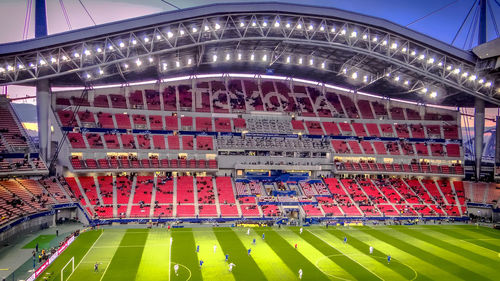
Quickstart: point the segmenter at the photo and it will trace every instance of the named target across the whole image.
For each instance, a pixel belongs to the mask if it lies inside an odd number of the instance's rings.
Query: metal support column
[[[50,101],[50,89],[48,80],[41,80],[37,82],[36,89],[37,116],[38,122],[38,131],[39,141],[40,155],[46,162],[50,162],[48,158],[50,153],[49,149],[50,139],[49,141],[50,133],[49,119]]]
[[[36,0],[35,5],[35,37],[37,38],[47,36],[48,32],[47,31],[47,27],[46,6],[46,1],[44,0]]]
[[[485,105],[484,100],[476,97],[475,102],[474,127],[475,137],[475,157],[476,175],[476,179],[478,179],[481,171],[481,164],[483,152],[483,139],[484,135],[485,117]]]

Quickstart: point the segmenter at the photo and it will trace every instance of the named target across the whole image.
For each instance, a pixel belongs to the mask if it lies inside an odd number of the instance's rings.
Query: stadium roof
[[[368,92],[392,98],[400,98],[420,102],[456,106],[473,105],[474,96],[480,97],[490,104],[500,104],[496,90],[500,81],[498,72],[492,71],[495,59],[481,60],[471,52],[462,50],[430,37],[386,20],[337,9],[280,3],[234,3],[209,5],[161,13],[48,36],[47,37],[0,45],[0,84],[31,84],[40,79],[49,79],[54,86],[97,85],[159,79],[172,76],[236,72],[240,73],[275,74],[330,83],[358,91]]]

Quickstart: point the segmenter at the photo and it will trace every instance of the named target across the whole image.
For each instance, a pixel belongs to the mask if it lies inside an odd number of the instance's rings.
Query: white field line
[[[82,262],[90,252],[95,245],[102,236],[103,232],[103,230],[102,230],[100,235],[99,236],[89,249],[87,252],[82,258],[75,268],[71,273],[66,280],[69,280],[73,273],[75,272]]]
[[[337,248],[335,247],[325,240],[312,232],[308,230],[306,230],[310,233],[327,244],[331,247],[335,249],[341,253],[348,258],[355,262],[359,265],[361,266],[374,275],[381,280],[385,280],[379,276],[368,268],[363,265],[357,261],[351,258],[343,252]]]

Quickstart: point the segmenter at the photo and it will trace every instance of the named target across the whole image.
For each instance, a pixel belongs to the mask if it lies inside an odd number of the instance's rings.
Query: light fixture
[[[290,28],[291,27],[290,23],[287,23],[286,26],[286,28]]]
[[[186,32],[182,29],[181,28],[179,32],[182,37],[185,33]]]
[[[411,53],[411,56],[416,56],[416,52],[414,49]]]
[[[120,48],[126,47],[124,46],[126,45],[122,42],[119,43]]]
[[[467,77],[469,75],[468,72],[464,72],[462,75],[462,77]]]
[[[163,63],[162,65],[163,71],[167,70],[168,66],[168,64],[167,63]]]
[[[137,66],[141,66],[142,65],[142,61],[139,59],[137,59],[135,63],[136,63]]]
[[[455,68],[453,72],[455,74],[459,74],[461,71],[461,69],[459,68]]]
[[[137,40],[133,39],[132,42],[133,45],[136,45],[137,44]]]
[[[222,27],[218,24],[220,23],[216,23],[215,25],[215,29],[218,30]]]
[[[148,37],[144,37],[144,42],[147,42],[145,43],[149,42],[149,38]]]
[[[262,61],[265,61],[263,62],[267,61],[267,54],[264,54],[262,58]]]
[[[297,29],[299,29],[299,31],[302,27],[302,26],[299,22],[297,25]]]
[[[382,43],[383,46],[386,46],[388,42],[386,41],[388,40],[384,40]]]
[[[215,53],[212,57],[212,61],[215,62],[217,61],[217,56]]]
[[[148,59],[151,64],[154,60],[152,57],[149,57]]]
[[[286,61],[287,64],[290,63],[291,59],[291,57],[289,56],[287,56]]]
[[[174,34],[170,31],[167,32],[167,37],[170,38],[172,38]]]
[[[80,56],[81,55],[77,52],[76,51],[73,55],[75,58],[79,58]]]
[[[230,54],[228,54],[230,53],[226,54],[225,60],[228,61],[230,60]]]
[[[91,55],[91,52],[90,51],[86,49],[85,51],[84,49],[84,54],[87,56]]]
[[[104,71],[101,69],[99,69],[99,74],[102,75],[104,74]]]
[[[111,45],[109,45],[108,48],[109,50],[113,50],[115,48]]]
[[[188,65],[191,65],[192,63],[192,58],[189,58],[187,62]]]
[[[475,75],[471,75],[469,78],[470,81],[475,81],[477,78],[477,76]]]
[[[63,61],[67,61],[68,60],[67,56],[64,55],[61,57]]]
[[[57,59],[53,57],[51,57],[50,60],[52,63],[56,63],[57,61]]]
[[[321,68],[324,69],[325,69],[326,63],[324,62],[321,63]]]
[[[335,32],[336,32],[335,26],[334,28],[333,26],[330,30],[330,32],[334,33]]]
[[[96,49],[97,53],[102,53],[102,49],[99,47]]]
[[[375,42],[379,41],[378,40],[378,37],[376,36],[374,37],[373,37],[372,41]]]
[[[242,58],[242,54],[240,53],[239,52],[237,56],[238,60],[241,60]]]
[[[324,31],[325,29],[325,28],[322,24],[320,27],[320,31]]]
[[[209,31],[209,29],[208,25],[205,25],[204,28],[205,31]]]
[[[395,41],[394,43],[391,44],[391,49],[397,49],[398,45]]]
[[[255,27],[257,25],[255,21],[252,22],[252,27]]]
[[[355,72],[354,73],[353,72],[351,76],[352,78],[352,79],[356,80],[358,78],[358,74],[359,73]]]
[[[123,65],[125,69],[128,69],[129,65],[128,67],[128,64],[124,63],[126,64]]]
[[[404,83],[404,85],[409,85],[409,80],[405,80]]]
[[[393,79],[397,82],[400,80],[400,76],[397,76]]]
[[[420,54],[418,58],[420,59],[418,60],[422,60],[425,59],[425,54]]]
[[[89,73],[87,73],[86,76],[87,80],[88,79],[92,78],[91,74]]]
[[[301,56],[298,61],[299,64],[301,65],[303,63],[303,59]]]
[[[485,83],[485,87],[489,88],[492,84],[491,81],[489,81]]]
[[[357,32],[356,31],[352,31],[350,36],[354,38],[357,37]]]
[[[309,60],[309,64],[310,66],[314,65],[314,60],[312,59]]]
[[[452,65],[448,65],[446,68],[446,70],[450,71],[452,69]]]
[[[478,80],[478,83],[483,84],[484,82],[484,78],[483,80],[482,78]]]
[[[368,82],[368,77],[369,76],[365,75],[363,77],[363,82],[366,82],[364,83]]]
[[[435,60],[434,58],[429,58],[427,61],[428,64],[433,64]]]
[[[427,93],[428,92],[428,88],[422,88],[421,91],[423,93]]]
[[[341,34],[344,35],[346,34],[346,30],[344,29],[342,29]]]
[[[254,61],[255,57],[253,53],[252,53],[250,57],[250,60],[253,61]]]
[[[246,24],[242,21],[241,23],[240,21],[240,27],[244,27],[245,25]]]
[[[311,24],[312,25],[309,25],[308,29],[311,30],[315,29],[313,28],[315,27]]]
[[[438,92],[435,91],[431,92],[430,97],[432,98],[436,98],[437,97],[437,93]]]
[[[278,22],[277,20],[274,24],[274,28],[275,26],[276,28],[280,26],[279,20]]]
[[[267,27],[267,21],[265,21],[262,23],[263,27]]]
[[[367,34],[364,34],[362,37],[363,40],[367,40],[368,37]]]
[[[181,67],[180,66],[180,61],[177,60],[175,63],[177,68]]]
[[[22,64],[18,64],[18,69],[20,70],[24,69],[24,65]]]
[[[402,50],[403,53],[406,53],[407,49],[406,47],[403,47]]]
[[[196,33],[198,31],[196,27],[192,27],[192,33]]]

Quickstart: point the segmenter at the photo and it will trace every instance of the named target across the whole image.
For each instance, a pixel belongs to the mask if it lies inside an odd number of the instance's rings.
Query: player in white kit
[[[300,234],[302,234],[303,230],[302,226],[300,229]]]
[[[174,266],[174,271],[176,275],[177,276],[178,276],[178,272],[179,266],[180,265],[176,264]]]
[[[213,246],[214,254],[216,253],[217,246],[215,245]]]
[[[299,275],[299,279],[302,279],[302,275],[303,273],[302,269],[299,269],[298,273]]]
[[[371,246],[370,245],[369,250],[370,254],[373,254],[373,247]]]
[[[234,263],[230,263],[229,266],[229,272],[232,272],[233,267],[236,266]]]

